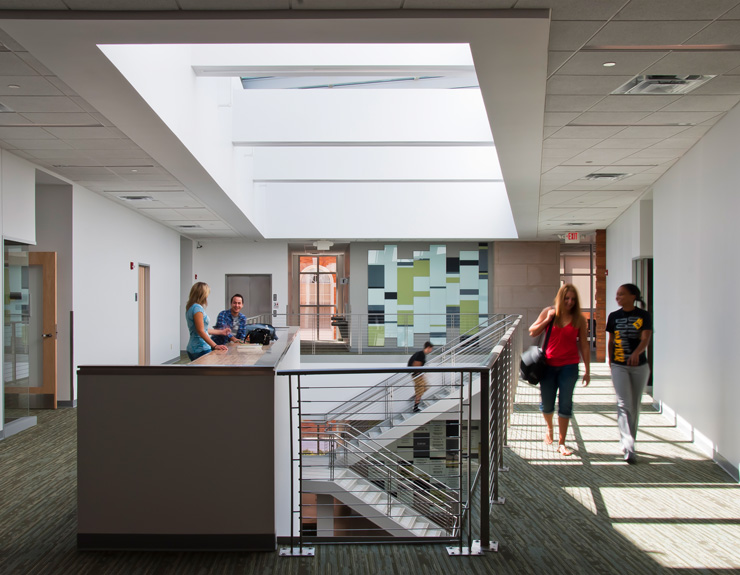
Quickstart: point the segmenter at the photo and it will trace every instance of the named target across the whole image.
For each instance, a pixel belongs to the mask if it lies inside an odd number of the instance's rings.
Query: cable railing
[[[336,541],[397,541],[431,539],[452,543],[451,554],[474,553],[473,532],[488,546],[490,502],[499,502],[499,481],[512,398],[514,394],[520,342],[519,316],[503,316],[476,331],[475,335],[452,344],[424,367],[390,367],[351,369],[308,369],[277,371],[277,375],[288,376],[290,391],[291,437],[296,437],[300,446],[291,457],[291,480],[295,488],[291,498],[290,548],[280,554],[301,553],[305,544]],[[432,383],[417,412],[412,410],[413,373],[423,373]],[[480,524],[474,529],[470,506],[473,489],[479,490],[482,510]],[[357,386],[355,382],[370,375],[384,377],[381,382]],[[481,413],[473,413],[473,397],[480,396]]]
[[[301,353],[306,354],[348,353],[357,354],[405,354],[415,349],[420,349],[426,341],[442,347],[466,337],[474,337],[480,326],[504,316],[497,314],[464,313],[441,314],[407,312],[394,314],[384,313],[357,314],[353,313],[332,314],[308,313],[276,314],[269,320],[277,325],[301,326]]]

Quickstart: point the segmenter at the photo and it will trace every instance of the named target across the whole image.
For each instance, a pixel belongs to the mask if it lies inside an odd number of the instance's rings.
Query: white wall
[[[179,355],[180,343],[180,236],[174,231],[79,186],[73,187],[74,252],[75,365],[130,365],[138,363],[138,305],[134,298],[138,288],[138,264],[148,264],[150,268],[150,358],[152,364],[160,364]],[[130,269],[130,262],[134,262],[134,270]]]
[[[607,292],[606,303],[607,315],[618,308],[615,299],[617,289],[620,285],[633,282],[632,271],[632,261],[636,258],[653,257],[653,229],[652,225],[653,211],[653,200],[641,200],[636,202],[608,227],[606,236],[607,242]]]
[[[740,419],[737,415],[740,393],[734,359],[740,344],[740,308],[737,304],[740,282],[736,240],[737,217],[740,212],[740,160],[740,107],[732,110],[654,186],[654,299],[655,303],[654,372],[654,396],[667,408],[676,412],[678,419],[690,427],[696,439],[737,477],[740,460]]]
[[[0,188],[2,192],[2,208],[3,224],[2,233],[4,238],[34,245],[36,241],[35,232],[35,166],[27,161],[4,150],[0,150]]]
[[[197,281],[207,282],[211,290],[207,313],[213,326],[219,312],[224,309],[225,295],[225,275],[230,274],[268,274],[272,276],[272,286],[273,294],[277,294],[279,306],[276,313],[283,314],[273,318],[272,324],[276,326],[284,326],[286,309],[288,304],[288,279],[289,263],[287,242],[201,241],[197,243],[202,246],[194,251],[193,272],[197,277]],[[184,307],[187,302],[181,301],[181,314],[185,313]]]
[[[67,185],[36,185],[36,214],[37,244],[30,251],[57,252],[57,397],[59,401],[72,401],[70,374],[70,312],[73,308],[73,197],[72,184]]]

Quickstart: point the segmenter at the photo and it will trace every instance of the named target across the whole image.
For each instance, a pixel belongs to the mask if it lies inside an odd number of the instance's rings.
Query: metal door
[[[238,294],[242,295],[244,299],[244,305],[241,312],[248,318],[256,318],[255,322],[266,323],[271,323],[272,295],[272,276],[268,274],[226,274],[226,289],[224,310],[230,308],[230,302],[233,295]]]

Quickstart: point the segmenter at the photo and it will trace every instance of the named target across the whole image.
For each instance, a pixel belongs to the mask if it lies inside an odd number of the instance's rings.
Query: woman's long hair
[[[580,305],[580,298],[576,287],[572,284],[563,284],[559,290],[554,300],[554,304],[557,320],[561,320],[565,307],[565,299],[566,295],[569,291],[573,293],[575,297],[575,302],[571,312],[571,325],[579,326],[583,318]]]
[[[203,282],[196,282],[191,288],[186,306],[186,310],[190,309],[191,305],[198,304],[204,307],[207,305],[207,299],[210,293],[210,289],[207,283]]]

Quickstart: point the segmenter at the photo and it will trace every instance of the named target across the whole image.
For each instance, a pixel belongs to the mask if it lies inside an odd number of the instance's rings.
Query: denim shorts
[[[545,375],[540,384],[541,401],[540,406],[540,410],[545,414],[550,414],[554,412],[556,394],[558,397],[558,416],[568,418],[572,417],[573,411],[573,394],[579,373],[579,364],[575,363],[562,366],[549,366]]]

